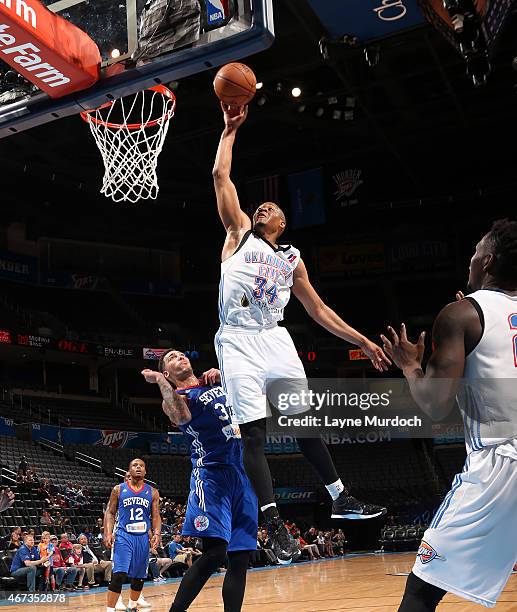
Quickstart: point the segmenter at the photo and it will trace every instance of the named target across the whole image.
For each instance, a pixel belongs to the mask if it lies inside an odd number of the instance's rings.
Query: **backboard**
[[[86,32],[98,45],[102,58],[101,79],[92,87],[64,97],[51,99],[44,93],[36,88],[20,81],[12,68],[0,62],[0,138],[67,116],[97,107],[111,100],[131,94],[157,84],[165,84],[202,71],[244,58],[269,47],[274,39],[272,0],[42,0],[49,10],[63,17]]]

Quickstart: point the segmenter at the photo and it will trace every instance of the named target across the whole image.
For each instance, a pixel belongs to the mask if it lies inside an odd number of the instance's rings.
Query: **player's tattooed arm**
[[[184,398],[175,392],[162,373],[148,369],[144,369],[142,373],[147,383],[153,383],[158,385],[163,398],[162,405],[163,410],[173,424],[178,425],[184,425],[191,421],[192,417],[187,404]]]
[[[112,548],[114,539],[113,533],[119,498],[119,485],[116,485],[112,490],[108,504],[104,516],[104,543],[107,548]]]
[[[322,300],[310,282],[304,262],[300,260],[294,272],[292,291],[302,304],[310,317],[332,334],[361,348],[370,359],[377,370],[386,371],[391,362],[380,347],[349,325],[333,310]]]

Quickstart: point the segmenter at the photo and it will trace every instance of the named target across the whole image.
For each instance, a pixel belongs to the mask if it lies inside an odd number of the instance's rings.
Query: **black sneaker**
[[[358,500],[343,490],[338,499],[333,502],[331,518],[358,520],[362,520],[374,518],[384,515],[387,511],[386,508],[372,504],[365,503]]]
[[[276,517],[266,523],[268,533],[271,543],[273,551],[277,557],[280,564],[286,565],[298,559],[301,555],[301,551],[293,538],[289,533],[280,517]]]

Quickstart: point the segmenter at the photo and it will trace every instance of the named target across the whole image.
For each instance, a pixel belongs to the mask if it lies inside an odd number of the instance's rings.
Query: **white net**
[[[156,86],[128,97],[116,100],[91,111],[81,113],[82,118],[88,123],[102,156],[105,171],[101,193],[117,202],[124,201],[134,203],[141,199],[156,199],[159,191],[157,176],[157,168],[158,156],[162,150],[170,119],[174,114],[176,101],[173,93],[164,86]]]

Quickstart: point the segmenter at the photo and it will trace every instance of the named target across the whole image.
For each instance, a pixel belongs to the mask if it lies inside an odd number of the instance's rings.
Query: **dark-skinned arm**
[[[158,490],[153,488],[152,498],[151,521],[152,525],[152,529],[151,548],[155,548],[160,545],[161,537],[161,524],[162,524],[160,512],[159,502],[160,498]]]
[[[246,119],[248,112],[248,106],[239,107],[237,114],[231,114],[227,106],[221,103],[221,107],[224,113],[225,127],[221,136],[212,172],[219,215],[227,233],[238,233],[251,227],[250,219],[241,209],[236,188],[231,179],[232,153],[236,135],[239,128]]]
[[[118,505],[119,497],[119,485],[116,485],[112,490],[106,511],[104,515],[104,543],[107,548],[111,548],[114,540],[113,536],[113,532]]]
[[[386,371],[390,362],[380,347],[371,341],[340,318],[320,297],[310,282],[304,262],[301,259],[294,271],[294,279],[292,289],[293,293],[300,301],[311,318],[334,335],[360,347],[370,359],[377,370]]]
[[[398,335],[392,327],[388,328],[389,337],[382,336],[385,350],[402,371],[408,382],[413,398],[426,415],[437,421],[447,416],[454,407],[460,381],[463,376],[466,356],[465,345],[472,341],[469,337],[473,335],[473,330],[479,323],[478,315],[469,300],[461,300],[442,309],[435,321],[433,329],[433,351],[424,373],[422,366],[425,334],[421,333],[416,345],[408,340],[404,323]]]

